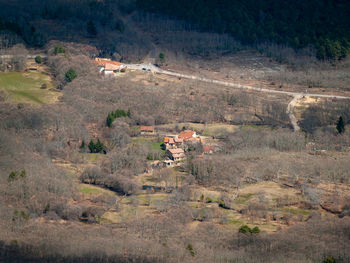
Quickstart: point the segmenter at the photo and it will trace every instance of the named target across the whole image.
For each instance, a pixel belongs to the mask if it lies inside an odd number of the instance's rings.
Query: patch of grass
[[[97,153],[82,153],[83,157],[87,159],[85,160],[88,161],[88,162],[96,164],[97,163],[103,158],[104,158],[104,155]]]
[[[87,194],[101,194],[104,192],[101,189],[93,188],[89,186],[84,186],[80,187],[79,191],[82,193]]]
[[[107,189],[102,188],[97,186],[85,184],[80,184],[78,188],[80,190],[78,191],[85,194],[102,195],[100,194],[107,195],[116,195],[116,193]]]
[[[237,219],[233,218],[229,220],[229,224],[236,225],[242,225],[243,223],[243,222]]]
[[[284,207],[282,210],[285,212],[296,215],[309,215],[310,213],[310,211],[302,209],[291,207]]]
[[[237,204],[243,204],[247,202],[254,194],[250,193],[246,193],[248,194],[244,194],[237,196],[239,197],[235,199],[234,202]]]
[[[13,72],[9,73],[0,73],[0,86],[9,96],[9,101],[19,103],[19,102],[23,103],[42,104],[49,103],[53,103],[57,101],[60,94],[59,92],[53,91],[50,89],[54,88],[49,76],[39,72],[28,72],[24,73],[18,72]],[[44,83],[47,88],[45,89],[40,89]]]

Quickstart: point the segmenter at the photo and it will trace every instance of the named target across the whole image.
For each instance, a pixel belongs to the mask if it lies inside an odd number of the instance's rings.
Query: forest
[[[255,45],[264,42],[269,42],[288,45],[296,49],[304,48],[309,45],[313,45],[317,51],[317,57],[320,59],[326,59],[337,60],[345,58],[350,49],[350,23],[348,17],[350,10],[350,2],[342,0],[336,1],[330,0],[296,1],[258,0],[238,1],[222,0],[218,1],[206,0],[186,1],[182,0],[178,1],[171,1],[137,0],[138,7],[148,12],[155,12],[161,15],[176,18],[191,23],[200,30],[219,33],[228,33],[238,40],[246,44]]]

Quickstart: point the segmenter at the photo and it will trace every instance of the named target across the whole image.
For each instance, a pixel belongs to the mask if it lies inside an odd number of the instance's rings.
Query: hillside
[[[264,0],[258,1],[200,1],[165,1],[141,0],[137,2],[138,7],[149,12],[155,12],[162,15],[180,19],[191,23],[200,30],[221,33],[227,33],[244,43],[256,45],[263,42],[267,42],[279,44],[286,44],[296,49],[300,49],[312,44],[316,49],[318,59],[330,59],[337,60],[345,57],[350,49],[350,23],[347,17],[350,10],[350,3],[347,1],[330,1],[326,0],[322,1],[278,1],[272,0],[268,1]]]
[[[347,2],[305,2],[247,1],[179,1],[177,5],[169,1],[110,1],[76,0],[38,1],[0,1],[0,262],[13,263],[76,263],[185,262],[193,263],[214,262],[261,263],[268,262],[343,263],[350,262],[350,90],[349,57],[317,59],[314,48],[305,48],[310,44],[318,45],[318,38],[306,40],[307,32],[300,29],[303,22],[308,31],[320,34],[333,43],[347,37],[344,17],[326,16],[326,12],[347,12]],[[306,16],[283,31],[297,11],[302,15],[314,8],[313,21],[325,16],[329,33],[317,28]],[[231,11],[242,20],[241,37],[230,29]],[[295,36],[301,36],[303,44],[292,43]],[[336,23],[338,29],[331,30],[327,23]],[[285,7],[290,4],[290,12],[277,10]],[[257,13],[261,13],[261,21],[256,18]],[[211,12],[220,13],[215,18]]]

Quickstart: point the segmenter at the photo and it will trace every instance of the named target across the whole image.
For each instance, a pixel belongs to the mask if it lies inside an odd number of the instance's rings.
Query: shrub
[[[240,233],[247,233],[256,234],[260,233],[260,231],[259,227],[255,226],[254,228],[251,228],[246,225],[244,225],[240,227],[239,230]]]
[[[260,231],[259,227],[255,226],[252,230],[251,228],[250,234],[251,233],[257,234],[261,232]]]
[[[247,225],[243,225],[245,226],[242,226],[239,228],[239,232],[242,233],[250,233],[251,230]]]
[[[42,57],[41,56],[37,56],[35,57],[35,61],[37,64],[41,64],[42,62]]]
[[[16,180],[20,178],[25,178],[26,176],[26,172],[27,171],[23,170],[20,172],[14,171],[9,174],[8,181],[12,181]]]
[[[54,54],[56,55],[61,53],[65,53],[65,48],[62,46],[55,46],[54,50]]]
[[[191,255],[191,256],[195,256],[195,252],[193,248],[192,244],[188,244],[187,249],[188,251],[189,249],[189,251]]]
[[[73,81],[78,75],[77,72],[73,69],[71,68],[66,72],[65,77],[66,81],[69,82]]]
[[[335,259],[332,257],[327,257],[321,262],[324,263],[336,263]]]

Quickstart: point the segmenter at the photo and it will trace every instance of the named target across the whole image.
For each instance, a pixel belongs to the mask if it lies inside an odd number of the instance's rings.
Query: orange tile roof
[[[184,154],[184,150],[181,148],[176,148],[174,149],[169,149],[169,152],[172,154]]]
[[[141,126],[141,131],[152,131],[153,132],[154,131],[154,127],[152,126]]]
[[[99,65],[100,66],[106,67],[107,70],[107,67],[111,68],[115,67],[119,67],[117,68],[118,70],[121,65],[125,65],[124,64],[119,62],[113,61],[109,59],[105,58],[95,58],[95,63]],[[112,70],[114,70],[113,68]]]
[[[191,139],[189,138],[193,138],[192,137],[195,132],[190,130],[184,130],[186,131],[182,131],[179,135],[178,137],[181,139],[183,139],[185,141]]]
[[[164,143],[168,143],[170,139],[169,137],[165,137],[164,139]]]

